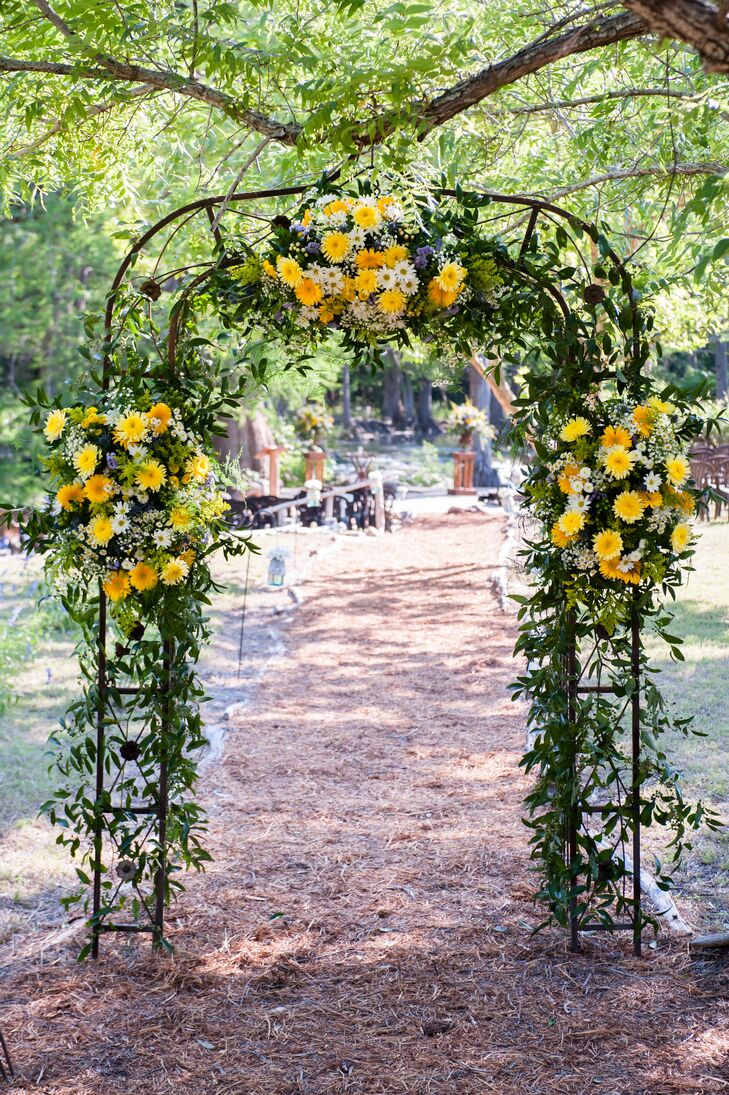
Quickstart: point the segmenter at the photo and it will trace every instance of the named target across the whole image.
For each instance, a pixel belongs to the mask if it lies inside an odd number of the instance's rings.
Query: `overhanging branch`
[[[683,42],[694,48],[701,56],[706,72],[729,73],[729,12],[724,2],[718,6],[705,0],[623,0],[624,5],[640,18],[650,30],[662,36]]]

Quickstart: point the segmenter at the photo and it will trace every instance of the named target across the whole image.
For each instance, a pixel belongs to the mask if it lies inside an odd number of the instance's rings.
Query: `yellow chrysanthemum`
[[[180,554],[178,557],[190,566],[195,562],[196,554],[194,550],[190,548]]]
[[[384,262],[384,252],[372,249],[363,249],[356,254],[355,259],[356,266],[360,269],[377,269],[383,266]]]
[[[137,413],[130,413],[119,420],[114,432],[114,437],[118,444],[126,448],[131,444],[137,444],[142,440],[147,428],[147,424],[146,419]]]
[[[696,508],[696,503],[694,497],[687,491],[679,491],[676,494],[678,508],[684,513],[688,515],[693,514]]]
[[[350,247],[350,242],[348,237],[345,233],[339,232],[332,232],[323,235],[321,246],[322,252],[330,262],[339,263],[345,258]]]
[[[66,411],[58,409],[48,414],[44,428],[44,433],[49,442],[54,442],[60,438],[66,425],[67,417]]]
[[[618,557],[607,559],[602,559],[599,564],[599,569],[602,576],[609,579],[621,579],[622,575],[618,567],[620,560],[619,555]]]
[[[193,518],[189,511],[183,507],[176,507],[171,511],[169,519],[172,526],[177,529],[186,529],[192,522]]]
[[[377,199],[377,205],[381,212],[385,212],[388,206],[394,203],[395,199],[393,195],[384,195]]]
[[[276,267],[279,277],[286,284],[293,288],[299,285],[302,280],[304,275],[298,262],[294,259],[281,256],[277,259]]]
[[[631,524],[639,520],[643,516],[644,510],[644,506],[640,494],[635,491],[627,490],[620,493],[615,500],[613,507],[614,514],[620,519],[626,523]]]
[[[444,265],[435,279],[437,283],[444,291],[457,292],[459,291],[468,272],[457,263],[451,262]]]
[[[95,425],[103,425],[106,421],[106,415],[99,413],[98,408],[92,406],[87,409],[80,423],[81,427],[85,429],[89,428]]]
[[[581,513],[574,511],[568,511],[559,518],[557,524],[561,531],[567,536],[573,536],[581,530],[584,524],[584,517]]]
[[[652,407],[645,405],[639,405],[635,407],[632,416],[640,434],[645,437],[649,437],[653,429],[653,424],[655,416],[655,412]]]
[[[561,491],[566,494],[571,494],[576,493],[571,485],[571,480],[575,478],[579,477],[579,467],[572,463],[567,463],[558,478],[558,484]]]
[[[632,445],[632,440],[630,432],[626,428],[608,426],[603,432],[600,439],[601,446],[605,448],[611,448],[616,446],[620,446],[629,449]]]
[[[73,455],[73,464],[80,476],[84,479],[88,478],[96,469],[100,456],[100,452],[96,445],[87,445]]]
[[[302,219],[302,225],[307,226],[311,223],[312,215],[311,209],[307,208],[304,213]]]
[[[343,199],[334,199],[323,208],[323,212],[328,218],[337,213],[346,213],[348,210],[348,205]]]
[[[676,456],[666,461],[666,473],[668,478],[672,485],[679,487],[685,482],[689,475],[690,471],[690,466],[688,460],[681,456]]]
[[[393,244],[386,248],[383,254],[384,264],[391,268],[395,267],[399,262],[406,261],[409,257],[409,252],[407,248],[400,244]]]
[[[91,476],[86,482],[84,489],[85,496],[92,504],[101,504],[107,502],[111,497],[114,491],[114,485],[112,480],[108,477],[102,474],[97,474]]]
[[[375,271],[371,269],[363,269],[358,272],[355,282],[356,289],[361,298],[365,299],[375,292],[377,287],[377,275]]]
[[[130,587],[129,577],[122,571],[117,571],[109,574],[103,585],[104,593],[115,603],[129,595]]]
[[[158,578],[157,573],[152,566],[144,562],[138,562],[129,573],[129,579],[132,586],[139,591],[145,591],[153,588],[157,583]]]
[[[305,276],[296,288],[295,293],[298,300],[305,306],[312,306],[317,304],[322,300],[323,292],[320,286],[312,279]]]
[[[89,530],[94,540],[98,543],[103,545],[109,542],[113,535],[113,528],[111,519],[106,516],[99,516],[92,520],[89,526]]]
[[[574,541],[576,535],[569,536],[564,533],[560,527],[559,523],[555,523],[551,531],[551,539],[554,545],[560,548],[564,548]]]
[[[454,303],[456,298],[456,292],[443,290],[434,277],[429,283],[428,288],[428,296],[432,303],[440,307],[448,307]]]
[[[676,409],[675,405],[662,400],[658,397],[653,396],[648,401],[648,405],[656,411],[665,414],[672,414]]]
[[[186,474],[198,481],[204,481],[208,476],[210,472],[210,461],[208,457],[202,453],[186,461],[185,470]]]
[[[169,425],[172,418],[172,411],[169,406],[162,402],[158,402],[148,411],[148,417],[153,433],[158,436],[163,434],[169,429]]]
[[[593,549],[596,555],[599,560],[611,560],[617,558],[621,553],[623,546],[622,538],[619,532],[612,530],[604,530],[596,535],[593,539]]]
[[[335,318],[335,314],[330,303],[326,303],[319,308],[319,320],[325,324],[332,322]]]
[[[663,503],[663,498],[660,491],[650,492],[643,491],[645,492],[639,492],[640,498],[645,508],[659,508]]]
[[[265,259],[262,264],[263,270],[269,277],[273,278],[277,278],[277,272],[275,266],[267,259]]]
[[[618,572],[616,576],[625,583],[638,584],[640,579],[641,565],[639,562],[632,562],[629,570],[618,568]]]
[[[180,557],[170,561],[163,570],[161,576],[163,583],[167,585],[176,585],[188,575],[189,571],[189,566],[185,560]]]
[[[135,483],[143,490],[147,490],[155,492],[159,490],[164,483],[166,478],[166,471],[162,464],[155,460],[148,460],[139,466],[135,473]]]
[[[377,303],[380,310],[387,314],[396,314],[402,312],[406,304],[406,296],[400,289],[391,289],[381,293],[378,298]]]
[[[691,526],[685,522],[681,522],[675,526],[671,536],[671,543],[674,550],[678,553],[685,551],[691,539]]]
[[[84,488],[82,483],[74,482],[74,483],[62,486],[58,491],[56,495],[56,500],[63,510],[71,510],[74,505],[83,502],[84,498]]]
[[[343,301],[352,302],[355,298],[357,294],[355,280],[349,277],[345,277],[343,286],[340,294]]]
[[[560,432],[560,439],[566,442],[571,443],[590,432],[590,424],[584,417],[578,416],[568,421],[563,427]]]
[[[622,446],[615,446],[607,452],[605,463],[606,470],[616,479],[623,479],[629,474],[632,468],[632,463],[627,450]]]
[[[368,229],[376,227],[381,222],[381,213],[376,207],[365,205],[355,207],[352,213],[352,217],[355,223],[361,228]]]

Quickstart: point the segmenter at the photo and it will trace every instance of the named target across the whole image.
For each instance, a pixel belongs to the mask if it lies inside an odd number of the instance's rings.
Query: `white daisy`
[[[366,233],[364,229],[359,227],[354,227],[349,233],[350,248],[360,249],[365,246],[366,238]]]
[[[167,529],[154,531],[153,539],[156,546],[160,548],[165,548],[170,545],[172,537],[172,532]]]
[[[132,570],[134,567],[134,561],[130,559],[124,559],[121,565],[123,570]]]
[[[644,483],[646,490],[652,493],[659,491],[661,484],[661,476],[654,472],[650,472],[644,479]]]
[[[402,275],[400,278],[400,287],[405,294],[411,295],[417,292],[419,288],[419,283],[417,274],[413,273],[413,274]]]
[[[568,510],[582,514],[588,510],[589,506],[589,500],[583,495],[575,495],[569,499],[567,507]]]
[[[112,518],[112,527],[113,531],[116,535],[120,535],[128,531],[131,526],[129,519],[123,515],[117,515]]]
[[[379,289],[386,290],[392,289],[398,287],[399,281],[394,269],[385,267],[377,271],[377,285]]]
[[[404,211],[403,206],[396,202],[390,202],[383,212],[384,219],[394,222],[398,222],[404,220]]]
[[[395,264],[394,269],[397,275],[403,277],[409,275],[416,275],[416,271],[413,265],[405,259]]]

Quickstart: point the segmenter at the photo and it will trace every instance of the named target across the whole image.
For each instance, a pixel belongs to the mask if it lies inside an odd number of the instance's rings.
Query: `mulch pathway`
[[[224,759],[203,781],[215,861],[204,876],[193,878],[169,918],[175,958],[155,957],[144,943],[105,939],[100,963],[74,964],[75,943],[46,948],[42,959],[17,951],[0,984],[1,1019],[23,1077],[15,1089],[55,1095],[331,1095],[587,1095],[699,1095],[729,1091],[729,978],[721,964],[690,960],[685,943],[662,939],[643,961],[632,958],[628,938],[588,940],[583,955],[570,956],[562,932],[529,933],[541,917],[532,904],[527,832],[519,819],[527,782],[517,766],[524,739],[524,708],[510,702],[506,687],[515,674],[513,617],[502,611],[492,585],[503,526],[496,515],[466,514],[423,518],[393,537],[352,539],[319,565],[306,587],[306,601],[288,625],[286,651],[270,668],[227,742]]]

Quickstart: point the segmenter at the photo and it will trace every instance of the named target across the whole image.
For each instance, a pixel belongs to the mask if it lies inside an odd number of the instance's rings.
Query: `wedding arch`
[[[515,436],[535,454],[524,484],[526,565],[533,586],[519,601],[520,634],[516,649],[528,667],[513,688],[530,702],[531,744],[522,762],[534,778],[526,819],[548,919],[570,928],[574,948],[583,929],[630,930],[637,954],[648,918],[641,906],[641,827],[656,822],[671,827],[677,852],[706,811],[684,802],[659,740],[671,725],[642,643],[647,622],[678,652],[661,596],[672,593],[691,554],[687,446],[701,424],[680,392],[656,387],[648,366],[658,347],[633,279],[601,229],[542,199],[444,187],[427,194],[370,181],[340,186],[330,177],[316,187],[295,186],[202,198],[175,210],[139,236],[118,267],[100,329],[89,324],[89,380],[76,405],[52,404],[39,392],[33,416],[46,435],[56,495],[27,525],[31,544],[48,555],[50,572],[67,609],[82,628],[83,694],[71,707],[56,739],[62,785],[44,807],[78,861],[79,890],[67,902],[82,901],[90,914],[91,940],[81,953],[97,956],[102,932],[149,932],[164,947],[164,912],[183,869],[205,867],[204,816],[194,797],[197,752],[205,742],[198,706],[203,693],[193,667],[208,632],[204,612],[213,583],[206,561],[214,549],[236,554],[255,547],[228,527],[210,453],[221,415],[235,406],[250,383],[265,380],[271,343],[285,347],[291,368],[306,368],[307,355],[326,338],[338,339],[343,352],[373,365],[383,342],[407,345],[413,336],[454,365],[474,347],[501,361],[518,361],[525,378],[515,417]],[[182,235],[203,257],[192,265],[163,267]]]

